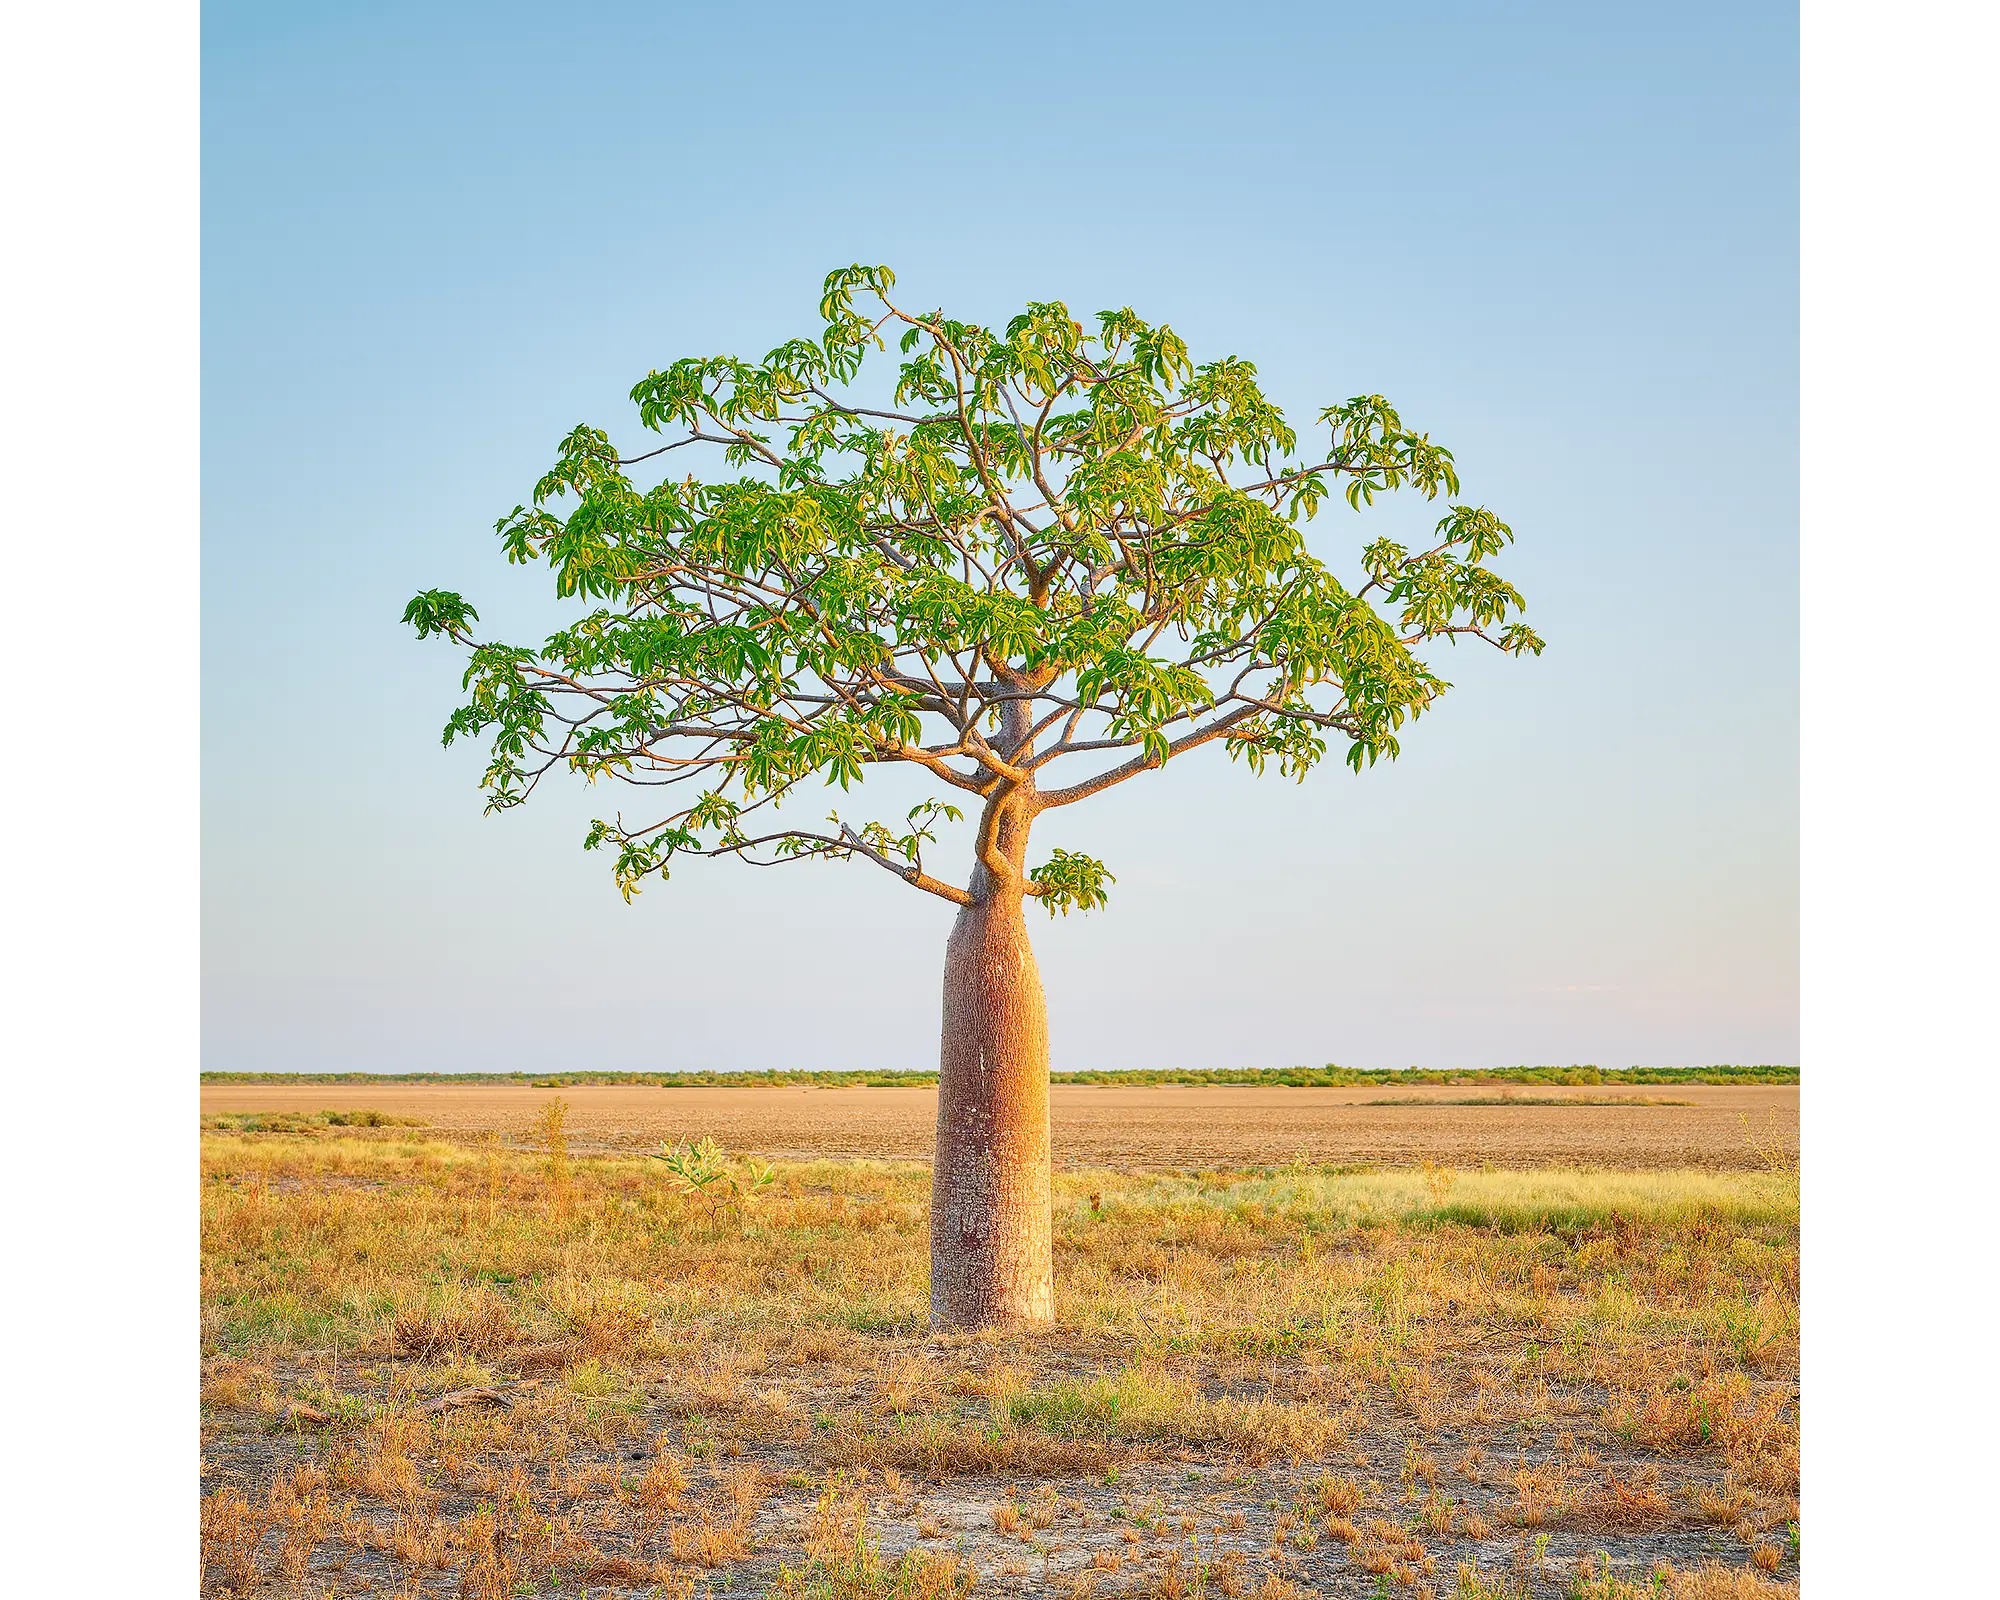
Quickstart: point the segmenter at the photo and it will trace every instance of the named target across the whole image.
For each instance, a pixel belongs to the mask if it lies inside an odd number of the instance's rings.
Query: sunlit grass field
[[[974,1590],[1206,1600],[1206,1595],[1750,1595],[1791,1592],[1798,1576],[1798,1178],[1782,1154],[1752,1171],[1340,1170],[1309,1165],[1199,1174],[1063,1173],[1056,1180],[1058,1323],[1046,1331],[937,1339],[927,1331],[926,1168],[913,1163],[791,1163],[737,1204],[679,1189],[658,1160],[568,1155],[558,1117],[531,1150],[430,1142],[419,1129],[303,1125],[287,1133],[207,1132],[202,1149],[204,1584],[234,1593],[939,1595]]]

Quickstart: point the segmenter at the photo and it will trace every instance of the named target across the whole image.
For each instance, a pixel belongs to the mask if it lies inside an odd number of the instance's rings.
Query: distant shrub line
[[[1391,1085],[1471,1085],[1506,1083],[1572,1086],[1682,1084],[1739,1085],[1798,1084],[1798,1067],[1774,1065],[1602,1068],[1594,1065],[1528,1066],[1494,1069],[1356,1069],[1329,1065],[1318,1068],[1163,1069],[1089,1070],[1051,1073],[1057,1084],[1119,1086],[1198,1085],[1223,1086],[1368,1087]],[[518,1072],[304,1073],[202,1072],[200,1081],[210,1084],[289,1083],[306,1084],[479,1083],[558,1088],[593,1085],[680,1087],[774,1086],[871,1087],[922,1087],[936,1084],[936,1071],[771,1069],[760,1072],[700,1071],[633,1072],[581,1071],[534,1074]]]

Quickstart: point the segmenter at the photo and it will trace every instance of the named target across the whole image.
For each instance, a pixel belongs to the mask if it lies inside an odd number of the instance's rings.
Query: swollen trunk
[[[962,908],[948,942],[945,966],[937,1138],[931,1216],[932,1316],[936,1326],[962,1328],[1019,1320],[1049,1321],[1053,1314],[1046,1006],[1019,895],[994,891],[979,903]]]

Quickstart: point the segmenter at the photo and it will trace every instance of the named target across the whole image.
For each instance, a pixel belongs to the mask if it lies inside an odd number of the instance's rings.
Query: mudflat
[[[1315,1165],[1353,1164],[1747,1170],[1799,1149],[1798,1086],[1649,1085],[1642,1088],[1566,1088],[1531,1085],[1311,1088],[1168,1085],[1128,1087],[1057,1084],[1051,1090],[1054,1160],[1063,1169],[1196,1170],[1275,1166],[1301,1157]],[[576,1149],[618,1150],[710,1135],[732,1150],[774,1158],[929,1159],[937,1096],[933,1088],[689,1087],[407,1083],[202,1085],[202,1115],[371,1109],[421,1120],[431,1137],[472,1140],[489,1131],[528,1137],[538,1108],[558,1093],[567,1104]]]

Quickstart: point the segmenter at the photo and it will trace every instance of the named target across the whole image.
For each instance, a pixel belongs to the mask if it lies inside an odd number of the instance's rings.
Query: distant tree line
[[[1119,1086],[1200,1085],[1214,1086],[1369,1087],[1392,1085],[1470,1085],[1500,1083],[1570,1086],[1689,1084],[1732,1085],[1789,1085],[1801,1081],[1797,1066],[1720,1064],[1695,1067],[1520,1066],[1494,1069],[1357,1069],[1329,1064],[1323,1067],[1087,1070],[1051,1073],[1056,1084]],[[762,1072],[709,1070],[649,1072],[581,1071],[546,1073],[507,1072],[317,1073],[202,1072],[200,1081],[210,1084],[290,1083],[307,1084],[365,1083],[512,1084],[557,1088],[585,1085],[676,1087],[926,1087],[939,1082],[936,1070],[867,1070],[768,1069]]]

